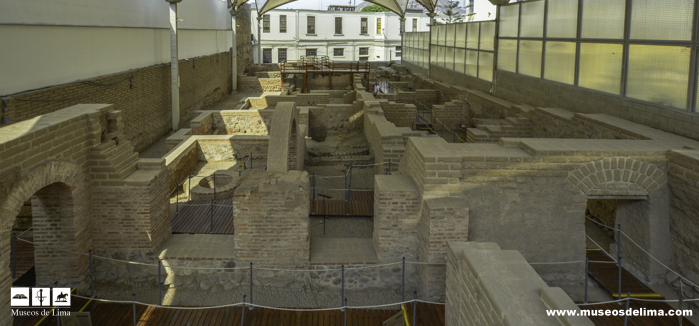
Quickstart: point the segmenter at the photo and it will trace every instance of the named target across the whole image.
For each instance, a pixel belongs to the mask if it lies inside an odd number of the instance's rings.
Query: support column
[[[262,16],[259,15],[259,11],[258,13],[258,18],[257,16],[258,26],[258,64],[261,65],[262,65],[263,61],[262,58],[261,37],[261,24]]]
[[[428,65],[427,70],[428,68],[428,75],[427,73],[428,78],[431,77],[431,66],[430,62],[431,58],[431,37],[432,33],[431,32],[432,28],[435,24],[435,19],[436,13],[432,12],[427,14],[430,18],[430,38],[428,46]]]
[[[171,51],[171,98],[172,120],[172,130],[175,131],[179,129],[180,118],[179,101],[179,79],[178,64],[179,60],[178,53],[178,35],[177,4],[183,0],[166,0],[169,4],[170,7],[169,12]]]
[[[236,17],[237,11],[232,6],[229,10],[231,17],[232,38],[231,57],[231,83],[232,81],[231,88],[231,93],[233,94],[237,93],[237,48],[236,25]]]

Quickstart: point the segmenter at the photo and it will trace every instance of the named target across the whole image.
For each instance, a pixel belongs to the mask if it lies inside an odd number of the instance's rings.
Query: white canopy
[[[397,14],[401,17],[405,17],[406,9],[407,11],[408,0],[367,0],[367,1],[384,7]],[[288,3],[296,1],[297,0],[254,0],[258,10],[258,15],[260,16],[273,9]],[[437,0],[415,0],[421,4],[430,12],[434,13],[437,6]],[[229,0],[229,6],[234,8],[236,10],[244,4],[251,0]]]

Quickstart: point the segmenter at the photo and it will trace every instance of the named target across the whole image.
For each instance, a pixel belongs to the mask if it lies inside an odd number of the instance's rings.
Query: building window
[[[400,58],[402,54],[402,47],[400,46],[396,46],[395,49],[395,54],[396,58]]]
[[[270,48],[266,48],[268,49],[263,49],[263,63],[272,63],[272,49]]]
[[[263,15],[263,32],[265,33],[269,33],[270,31],[270,15]]]
[[[307,34],[315,34],[315,16],[307,16]]]
[[[287,60],[287,49],[285,48],[279,48],[278,51],[278,63],[281,63]]]
[[[287,19],[286,15],[280,15],[280,23],[279,21],[280,27],[280,33],[286,33],[287,31]]]
[[[377,18],[377,34],[381,34],[381,18]]]
[[[368,55],[369,53],[369,48],[367,47],[360,47],[359,50],[359,55]]]
[[[412,23],[412,30],[413,32],[417,32],[418,23],[418,19],[417,18],[413,18]]]
[[[361,18],[361,25],[360,34],[368,34],[368,18]]]
[[[334,56],[344,56],[344,48],[335,48],[333,49],[334,51]]]
[[[341,35],[342,33],[342,17],[335,17],[335,34],[337,35]]]
[[[313,57],[317,56],[317,49],[306,49],[306,57]]]
[[[359,61],[362,62],[366,62],[368,61],[368,57],[359,57]]]

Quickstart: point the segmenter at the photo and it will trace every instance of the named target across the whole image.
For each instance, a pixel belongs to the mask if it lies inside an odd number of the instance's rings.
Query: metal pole
[[[17,258],[16,249],[16,240],[17,238],[16,233],[12,233],[12,278],[15,279],[17,278],[16,273],[16,268],[17,264],[16,262]]]
[[[353,164],[350,164],[349,171],[349,177],[347,197],[348,198],[347,205],[347,215],[350,215],[350,210],[351,192],[350,194],[351,189],[352,177],[352,172]]]
[[[344,275],[344,265],[342,265],[341,268],[341,306],[342,304],[342,300],[344,297],[344,288],[345,284]]]
[[[389,159],[388,172],[389,176],[391,173],[391,171],[392,159]]]
[[[213,233],[213,224],[214,206],[214,200],[212,200],[211,203],[211,207],[210,212],[211,210],[210,219],[210,233]]]
[[[589,259],[590,258],[586,257],[585,264],[585,290],[584,303],[588,303],[588,292],[589,268]]]
[[[681,278],[680,279],[679,285],[680,289],[679,304],[678,310],[682,310],[683,304],[683,282]],[[679,317],[679,326],[682,326],[683,320],[683,316],[681,315],[677,317]]]
[[[137,325],[136,308],[135,297],[135,293],[132,294],[133,301],[132,299],[133,305],[133,325],[135,326]]]
[[[402,297],[401,301],[405,301],[405,257],[403,257],[402,260]]]
[[[246,295],[244,295],[244,297],[242,311],[241,326],[245,325],[244,324],[245,310],[246,299]]]
[[[158,289],[159,297],[158,295],[159,305],[162,306],[162,299],[161,284],[162,286],[161,277],[161,270],[162,262],[159,258],[158,261]]]
[[[94,278],[93,259],[92,254],[92,250],[89,250],[90,269],[91,288],[91,293],[92,297],[95,297]]]
[[[188,203],[191,197],[191,173],[189,173],[188,180],[189,178],[188,183]]]
[[[621,297],[622,279],[622,268],[621,247],[621,227],[619,223],[618,225],[618,233],[617,237],[618,237],[617,241],[618,245],[617,251],[618,257],[618,299],[622,298]]]
[[[417,293],[418,292],[414,291],[414,298],[415,300],[413,302],[413,318],[412,325],[415,326],[416,326],[416,313],[417,297]]]
[[[216,200],[216,176],[214,172],[213,175],[213,187],[214,191],[213,196],[214,194],[214,200]]]
[[[628,290],[627,293],[626,307],[624,316],[624,326],[627,326],[628,324],[628,312],[630,304],[630,290]]]
[[[179,211],[179,183],[176,188],[177,192],[176,203],[176,213],[180,212]]]
[[[346,198],[347,205],[346,205],[348,208],[349,193],[347,180],[348,172],[347,174],[346,172],[344,180],[345,179]],[[347,215],[349,214],[349,210],[346,211]]]
[[[250,299],[251,297],[250,301],[251,305],[253,302],[253,264],[254,263],[250,262]],[[251,308],[252,310],[252,307]]]
[[[344,308],[344,326],[347,326],[347,309],[348,311],[347,306],[348,306],[347,302],[347,298],[345,298],[344,303],[345,303]]]

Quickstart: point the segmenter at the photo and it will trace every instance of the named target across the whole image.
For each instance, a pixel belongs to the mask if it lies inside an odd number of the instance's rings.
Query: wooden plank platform
[[[189,325],[241,325],[242,307],[233,307],[210,309],[188,309],[164,308],[136,305],[137,326],[164,325],[180,326]],[[300,312],[256,308],[252,310],[245,309],[245,319],[243,325],[248,326],[304,326],[308,325],[319,326],[339,326],[344,325],[345,314],[340,310]],[[133,325],[133,306],[128,304],[104,303],[73,297],[70,311],[90,311],[92,325]],[[347,312],[347,325],[358,326],[381,326],[383,322],[401,310],[353,309],[349,308]],[[419,303],[417,310],[417,325],[425,325],[435,326],[444,325],[444,306]],[[15,317],[14,326],[47,325],[56,325],[56,317],[50,317],[40,321],[41,317]],[[409,305],[409,317],[412,322],[412,305]]]
[[[615,297],[618,290],[618,265],[607,263],[589,263],[589,275],[603,287],[609,293]],[[632,297],[656,300],[662,300],[666,299],[648,287],[626,270],[622,268],[622,298],[626,296],[626,292],[630,289]],[[669,317],[633,316],[628,318],[628,325],[679,325],[679,317]],[[659,310],[667,311],[675,309],[663,302],[632,301],[629,307],[634,309]],[[590,319],[596,325],[603,326],[624,324],[624,318],[619,316],[591,316]],[[587,256],[590,261],[614,261],[600,250],[596,249],[587,249]],[[614,310],[625,309],[626,301],[621,305],[615,303],[587,306],[580,306],[581,309],[588,309],[592,310],[607,309]],[[684,318],[683,325],[694,326],[690,321]]]
[[[211,201],[192,201],[180,204],[180,211],[171,219],[172,233],[203,234],[234,234],[234,227],[233,204],[232,200],[218,200],[214,202],[213,211],[214,209],[213,220],[213,232],[210,233],[211,217]]]
[[[613,297],[617,298],[618,286],[618,265],[607,263],[589,263],[589,275],[604,287]],[[626,270],[622,268],[622,298],[626,296],[626,292],[630,289],[632,297],[639,297],[657,299],[664,299],[664,297],[656,293]],[[587,250],[587,256],[590,261],[615,261],[600,250],[592,250]]]
[[[310,216],[354,216],[369,217],[373,216],[374,200],[374,191],[370,189],[354,189],[350,191],[349,208],[349,213],[348,210],[348,202],[345,200],[325,200],[317,195],[314,203],[311,197],[311,207]]]

